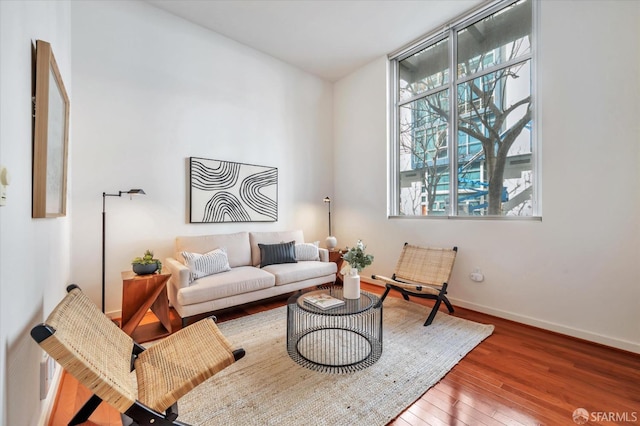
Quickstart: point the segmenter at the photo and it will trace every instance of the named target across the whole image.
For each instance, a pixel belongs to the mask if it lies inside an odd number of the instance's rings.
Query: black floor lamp
[[[102,210],[102,295],[102,312],[105,313],[105,228],[106,218],[105,203],[106,197],[120,197],[124,194],[137,195],[143,195],[146,193],[141,189],[131,189],[128,191],[120,191],[116,194],[110,194],[103,192],[102,197],[103,197]]]

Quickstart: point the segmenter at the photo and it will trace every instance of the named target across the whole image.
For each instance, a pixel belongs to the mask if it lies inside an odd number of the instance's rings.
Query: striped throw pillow
[[[295,256],[295,241],[291,241],[287,243],[273,244],[257,244],[260,250],[261,260],[260,267],[262,268],[266,266],[274,264],[293,263],[297,263]]]
[[[230,268],[225,248],[218,248],[204,254],[194,253],[183,251],[182,255],[185,260],[185,265],[190,269],[190,282],[206,276],[230,270]]]
[[[319,242],[312,243],[303,243],[295,245],[295,254],[296,260],[301,261],[316,261],[320,260],[319,255],[319,251],[318,246]]]

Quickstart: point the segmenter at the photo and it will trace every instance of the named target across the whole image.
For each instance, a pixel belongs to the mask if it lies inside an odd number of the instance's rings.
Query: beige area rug
[[[372,366],[356,373],[336,374],[316,372],[298,365],[288,356],[286,348],[286,306],[220,324],[220,328],[233,344],[246,349],[246,356],[193,390],[179,401],[179,420],[194,425],[385,425],[418,399],[468,353],[493,332],[493,326],[475,323],[439,312],[431,326],[422,327],[429,311],[427,307],[395,298],[387,298],[383,305],[383,352],[381,358]]]

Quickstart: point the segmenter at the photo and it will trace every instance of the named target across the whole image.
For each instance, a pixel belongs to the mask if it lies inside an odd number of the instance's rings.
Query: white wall
[[[112,193],[133,188],[143,188],[148,195],[134,199],[107,198],[107,293],[106,310],[115,314],[121,307],[121,271],[130,270],[130,259],[151,248],[161,259],[172,254],[175,236],[181,235],[236,232],[243,230],[273,230],[301,228],[308,242],[326,238],[326,207],[321,200],[332,191],[332,85],[238,43],[173,16],[142,2],[72,2],[74,97],[74,149],[72,251],[72,279],[100,304],[101,212],[102,192]],[[188,160],[191,156],[278,167],[278,221],[274,223],[211,224],[187,224]]]
[[[0,340],[2,344],[0,351],[0,422],[4,425],[33,425],[37,423],[41,409],[38,365],[42,352],[29,335],[30,328],[44,319],[44,315],[52,309],[52,305],[64,295],[64,289],[69,282],[70,226],[74,206],[68,202],[68,217],[53,219],[31,219],[32,151],[32,107],[31,103],[32,83],[32,46],[37,38],[50,42],[68,93],[73,102],[71,87],[71,52],[70,7],[68,1],[0,1],[0,163],[8,168],[12,178],[8,191],[8,204],[0,208]]]
[[[364,239],[376,261],[363,274],[391,273],[403,242],[460,247],[449,294],[454,304],[631,351],[640,352],[640,222],[638,216],[640,209],[640,109],[638,99],[640,91],[640,3],[621,1],[581,2],[578,9],[572,1],[542,2],[539,71],[539,98],[541,103],[542,189],[544,210],[542,221],[503,221],[386,219],[387,158],[386,107],[386,58],[381,58],[336,83],[334,93],[335,176],[335,227],[339,245],[352,244],[359,238]],[[478,266],[486,276],[483,283],[472,282],[467,275]]]

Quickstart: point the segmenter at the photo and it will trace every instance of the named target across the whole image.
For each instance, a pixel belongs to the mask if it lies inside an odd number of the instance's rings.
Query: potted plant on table
[[[356,247],[348,248],[346,252],[341,258],[347,263],[341,270],[341,272],[344,276],[344,297],[348,299],[358,299],[360,296],[360,278],[359,273],[367,266],[372,264],[374,257],[370,254],[366,254],[365,250],[366,248],[362,240],[358,240]]]
[[[142,257],[135,257],[132,261],[132,266],[134,273],[139,275],[152,274],[157,272],[161,272],[162,264],[159,259],[155,259],[152,251],[146,250]]]

